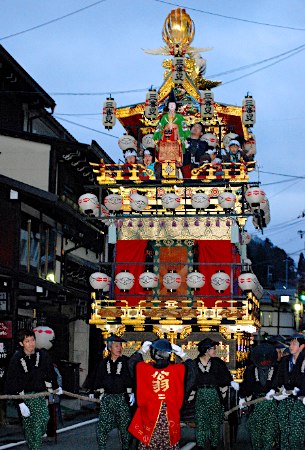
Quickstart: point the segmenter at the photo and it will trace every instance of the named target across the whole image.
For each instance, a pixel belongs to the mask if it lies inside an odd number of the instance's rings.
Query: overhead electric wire
[[[70,120],[59,117],[56,116],[58,115],[53,115],[59,119],[60,120],[66,122],[89,130],[92,131],[111,137],[118,139],[119,139],[119,136],[113,135],[109,133],[105,132],[103,132],[99,130],[89,127],[85,126],[75,122],[71,121]]]
[[[243,66],[242,66],[222,72],[216,74],[208,75],[209,78],[213,78],[226,75],[232,73],[250,68],[264,63],[275,59],[281,58],[281,57],[295,52],[305,48],[305,44],[303,44],[290,50],[263,60]]]
[[[157,2],[170,5],[175,6],[182,8],[209,15],[221,17],[227,19],[233,20],[260,25],[284,29],[299,31],[305,31],[305,28],[300,28],[287,26],[268,23],[251,20],[234,17],[202,10],[201,9],[193,8],[188,5],[180,5],[176,3],[170,2],[163,0],[155,0],[153,1]]]
[[[283,58],[265,66],[261,68],[256,70],[249,73],[236,78],[220,84],[221,85],[215,86],[218,88],[228,84],[239,80],[254,74],[266,69],[287,59],[305,50],[305,46],[303,47],[297,51],[294,52]]]
[[[43,23],[24,30],[6,36],[0,37],[0,41],[1,41],[29,32],[56,22],[86,10],[103,2],[108,1],[106,0],[100,0],[84,7],[59,17]]]

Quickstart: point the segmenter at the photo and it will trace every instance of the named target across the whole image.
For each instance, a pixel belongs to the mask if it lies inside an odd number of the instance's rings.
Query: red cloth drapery
[[[141,299],[145,299],[147,294],[139,284],[139,275],[145,271],[145,251],[148,240],[128,240],[124,241],[122,240],[117,242],[116,247],[116,255],[115,259],[116,265],[116,274],[124,270],[127,270],[134,275],[135,279],[134,285],[130,291],[126,293],[121,293],[119,289],[115,286],[115,299],[120,300],[124,299],[128,301],[129,306],[134,306],[138,304]]]

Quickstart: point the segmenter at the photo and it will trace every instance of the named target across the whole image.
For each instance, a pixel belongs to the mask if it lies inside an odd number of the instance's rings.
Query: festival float
[[[255,227],[262,230],[270,220],[269,203],[258,182],[250,182],[250,176],[255,167],[255,138],[252,131],[255,120],[255,101],[247,94],[240,107],[215,102],[213,89],[221,83],[204,78],[206,62],[199,53],[205,50],[192,47],[195,30],[193,21],[184,9],[179,8],[170,12],[164,23],[162,35],[165,46],[146,53],[169,55],[163,62],[164,79],[160,89],[150,89],[142,103],[118,108],[111,95],[106,99],[103,109],[103,125],[110,130],[118,119],[127,133],[118,141],[125,157],[125,164],[91,164],[97,184],[79,199],[80,210],[91,220],[103,222],[107,236],[105,246],[101,251],[100,270],[90,276],[92,313],[89,323],[100,329],[105,340],[113,332],[128,340],[124,352],[129,354],[138,349],[142,341],[164,338],[180,345],[194,358],[197,354],[197,342],[208,336],[220,342],[217,351],[237,379],[241,379],[249,349],[252,334],[260,325],[259,303],[263,290],[251,267],[251,262],[247,257],[247,244],[252,238],[246,230],[246,222],[252,218]],[[223,160],[215,164],[202,158],[197,165],[187,159],[190,128],[199,121],[204,125],[204,133],[201,139],[207,143],[208,154],[217,153]],[[228,152],[228,146],[235,138],[243,142],[244,153],[252,156],[232,162],[221,157]],[[143,161],[146,153],[153,155],[153,162],[146,166]]]

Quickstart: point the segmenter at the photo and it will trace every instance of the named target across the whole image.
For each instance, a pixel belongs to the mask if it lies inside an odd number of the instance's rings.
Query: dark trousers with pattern
[[[25,434],[25,438],[28,446],[30,450],[39,450],[41,447],[43,435],[44,435],[46,431],[49,418],[49,414],[47,404],[45,398],[35,398],[31,399],[27,399],[23,402],[28,406],[31,414],[29,417],[23,417],[23,422]]]
[[[127,430],[131,419],[130,410],[125,398],[125,394],[106,394],[101,400],[99,417],[97,429],[97,437],[99,450],[105,450],[109,432],[114,428],[118,428],[121,434],[122,446],[124,450],[129,450],[130,434]]]
[[[216,388],[199,388],[197,393],[195,407],[196,438],[198,445],[204,447],[207,440],[209,440],[212,446],[217,446],[221,437],[221,426],[223,422],[224,412],[224,408],[220,401],[219,395]]]
[[[277,416],[277,405],[275,400],[265,400],[255,405],[253,410],[250,415],[248,422],[248,428],[251,439],[252,446],[253,450],[272,450],[275,444],[278,439],[279,431]]]
[[[279,401],[277,411],[278,418],[280,430],[280,450],[299,450],[304,449],[305,431],[305,407],[300,400],[291,398],[287,398],[287,399]]]

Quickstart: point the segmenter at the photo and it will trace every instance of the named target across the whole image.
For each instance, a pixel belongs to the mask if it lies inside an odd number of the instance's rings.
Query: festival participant
[[[271,450],[276,442],[279,432],[277,416],[277,404],[273,397],[275,393],[277,376],[277,353],[274,346],[268,343],[262,343],[253,349],[251,356],[252,364],[245,370],[243,382],[240,387],[240,398],[239,405],[241,409],[245,406],[246,400],[255,399],[263,397],[267,398],[259,403],[255,404],[250,414],[248,421],[248,428],[250,435],[253,450]]]
[[[229,146],[228,144],[229,151],[227,155],[223,157],[223,162],[228,163],[226,162],[239,163],[243,161],[245,162],[249,161],[249,159],[246,155],[241,148],[240,142],[236,139],[230,141]]]
[[[134,402],[134,395],[132,392],[132,383],[128,367],[128,357],[122,354],[122,343],[126,341],[118,336],[114,335],[106,339],[107,344],[107,348],[110,353],[106,358],[101,361],[96,373],[94,385],[94,390],[99,393],[101,401],[97,432],[99,450],[106,450],[107,437],[110,431],[115,428],[119,429],[121,436],[123,450],[129,450],[130,435],[128,432],[128,427],[130,420],[130,409],[129,405],[132,406]],[[89,397],[93,397],[92,392]],[[128,393],[128,402],[126,397]]]
[[[186,140],[191,134],[184,117],[176,111],[177,105],[174,90],[172,90],[169,96],[167,108],[168,110],[162,117],[158,125],[153,137],[156,142],[157,148],[157,159],[161,162],[167,160],[175,160],[178,167],[181,166],[184,152],[185,152],[185,146]]]
[[[204,133],[204,128],[203,123],[199,122],[192,125],[190,129],[190,136],[187,140],[186,148],[185,152],[183,156],[183,166],[191,165],[191,168],[199,167],[200,156],[207,152],[208,148],[208,143],[200,139]]]
[[[278,385],[281,389],[280,396],[276,396],[279,401],[277,412],[280,430],[280,450],[299,450],[304,448],[305,434],[305,429],[304,425],[305,417],[305,403],[304,399],[305,391],[305,337],[302,333],[298,333],[292,336],[290,343],[290,355],[284,356],[279,364],[278,375]]]
[[[179,450],[180,430],[180,410],[182,406],[185,392],[194,381],[191,375],[191,366],[188,372],[188,377],[185,381],[186,368],[186,364],[191,361],[183,350],[178,346],[169,342],[165,339],[160,339],[152,343],[149,341],[145,341],[140,350],[130,357],[130,371],[135,375],[137,408],[134,416],[129,427],[129,431],[140,441],[138,450]],[[173,352],[183,360],[187,360],[185,364],[170,364],[170,355]],[[150,349],[152,361],[149,363],[145,363],[142,356]]]
[[[230,373],[225,363],[220,358],[216,357],[216,346],[220,343],[208,338],[206,338],[199,342],[198,347],[199,354],[194,362],[196,366],[197,374],[196,382],[194,386],[197,390],[195,405],[195,417],[196,431],[197,449],[204,450],[207,441],[210,441],[211,449],[216,449],[220,440],[220,429],[223,422],[224,412],[223,400],[225,399],[230,384],[237,391],[240,385],[233,381]]]
[[[44,350],[36,349],[35,333],[31,330],[22,329],[18,333],[19,348],[12,357],[9,364],[6,378],[5,389],[6,394],[19,395],[43,392],[47,389],[50,393],[54,393],[58,395],[62,395],[62,390],[57,383],[57,377],[52,363],[48,353]],[[44,433],[45,434],[49,418],[49,413],[45,397],[38,397],[40,398],[22,399],[17,402],[22,416],[26,442],[30,450],[40,450]]]

